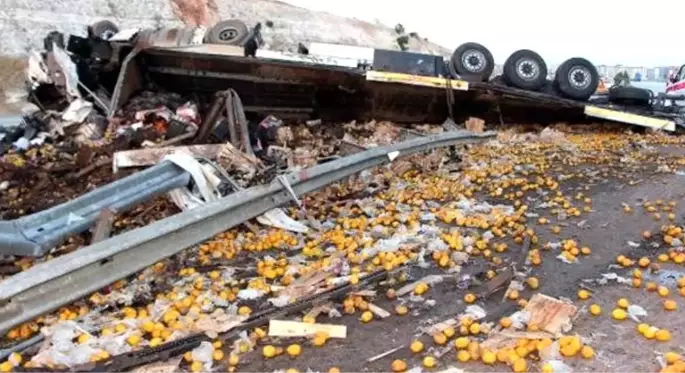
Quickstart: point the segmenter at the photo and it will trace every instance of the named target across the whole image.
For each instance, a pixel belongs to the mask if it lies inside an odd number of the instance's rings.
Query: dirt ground
[[[0,56],[0,115],[15,114],[20,112],[18,107],[10,103],[6,103],[6,94],[7,90],[15,89],[21,86],[24,80],[24,68],[25,60],[18,58]]]

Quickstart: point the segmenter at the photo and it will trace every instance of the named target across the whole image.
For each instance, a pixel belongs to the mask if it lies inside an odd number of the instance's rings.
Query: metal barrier
[[[11,221],[0,221],[0,254],[27,256],[41,256],[72,234],[85,231],[94,225],[101,210],[107,208],[121,212],[151,198],[188,184],[190,180],[190,175],[178,166],[170,162],[164,162],[155,166],[96,189],[77,198],[46,210]]]
[[[457,131],[417,138],[389,146],[375,148],[333,161],[292,173],[273,183],[240,191],[196,209],[181,213],[94,244],[71,253],[37,265],[0,283],[0,332],[4,333],[13,327],[86,296],[120,279],[137,272],[159,261],[267,211],[290,201],[297,196],[313,191],[369,168],[383,164],[393,159],[429,149],[485,141],[494,137],[495,133],[476,134],[466,131]]]

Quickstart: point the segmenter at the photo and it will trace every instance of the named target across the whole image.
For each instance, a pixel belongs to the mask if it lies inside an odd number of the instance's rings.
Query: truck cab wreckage
[[[487,48],[477,43],[466,43],[456,49],[451,58],[419,53],[356,47],[352,56],[348,46],[332,45],[319,49],[330,55],[316,55],[300,44],[298,53],[284,53],[258,49],[261,39],[259,23],[250,32],[243,22],[229,19],[208,30],[204,28],[125,30],[119,31],[112,23],[92,25],[89,38],[70,36],[65,47],[63,38],[54,33],[46,39],[46,49],[51,53],[53,43],[66,49],[76,61],[80,89],[90,91],[101,99],[93,101],[112,118],[137,92],[151,88],[197,97],[202,107],[210,107],[217,92],[223,92],[230,87],[241,99],[244,112],[251,116],[271,114],[305,119],[344,120],[368,118],[406,123],[415,122],[440,123],[452,113],[455,123],[475,114],[497,123],[506,119],[543,122],[562,121],[571,122],[591,117],[647,127],[675,131],[675,125],[685,123],[679,106],[672,104],[678,97],[648,94],[648,101],[626,99],[619,89],[608,97],[594,97],[599,81],[597,71],[589,61],[581,58],[571,58],[559,66],[553,80],[549,80],[545,61],[535,51],[519,50],[504,62],[503,75],[491,78],[495,62]],[[216,125],[216,117],[209,115],[198,132],[205,134]],[[92,29],[109,31],[95,34]]]

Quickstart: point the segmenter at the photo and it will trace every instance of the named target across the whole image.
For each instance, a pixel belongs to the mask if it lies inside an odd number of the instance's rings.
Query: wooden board
[[[329,338],[346,338],[347,330],[346,325],[322,324],[317,323],[313,324],[293,321],[275,320],[270,320],[269,325],[269,331],[267,335],[277,337],[301,337],[312,336],[318,332],[327,332]]]
[[[469,83],[465,81],[461,80],[447,79],[439,77],[435,77],[423,76],[391,72],[373,71],[368,71],[366,74],[366,80],[370,81],[390,83],[398,83],[446,89],[448,82],[453,90],[468,91],[469,89]]]

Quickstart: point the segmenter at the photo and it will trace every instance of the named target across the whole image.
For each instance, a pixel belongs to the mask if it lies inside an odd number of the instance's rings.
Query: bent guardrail
[[[46,210],[10,221],[0,221],[0,254],[26,256],[41,256],[72,234],[83,232],[94,225],[101,210],[107,208],[121,212],[149,199],[188,184],[190,176],[185,170],[170,162],[164,162],[155,166],[103,186],[72,200]]]

